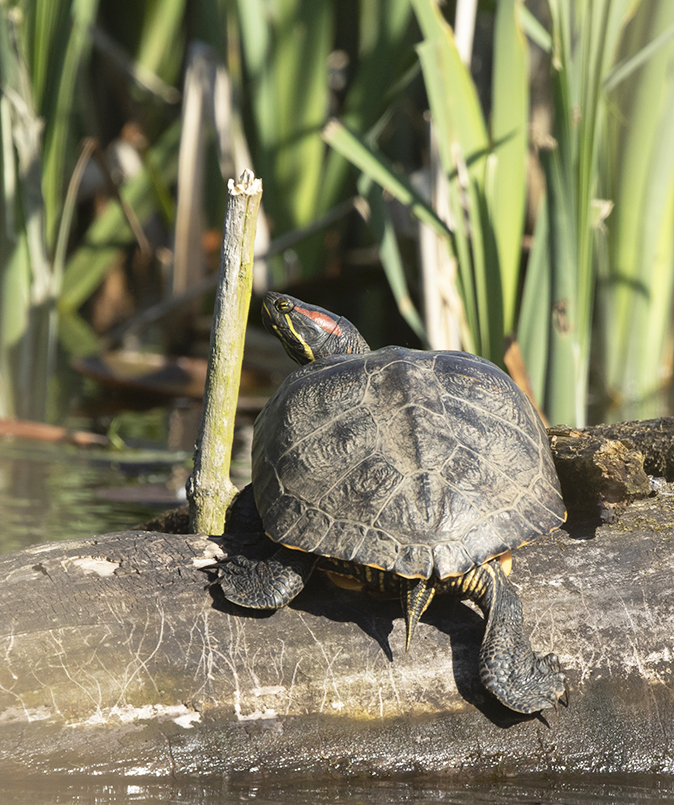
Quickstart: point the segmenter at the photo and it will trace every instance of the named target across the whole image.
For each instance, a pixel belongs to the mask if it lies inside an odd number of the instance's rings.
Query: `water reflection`
[[[286,776],[256,778],[248,775],[224,779],[174,780],[114,779],[57,777],[26,782],[8,780],[0,781],[0,800],[6,805],[29,803],[35,805],[69,805],[74,802],[93,803],[100,805],[141,802],[184,803],[195,805],[247,803],[254,802],[260,805],[313,805],[338,802],[378,805],[406,803],[444,803],[459,805],[511,805],[515,803],[539,803],[543,805],[593,805],[597,804],[630,805],[653,803],[674,803],[674,781],[653,776],[576,776],[534,775],[520,778],[484,780],[462,780],[434,775],[407,779],[313,778],[290,778]]]
[[[46,445],[5,441],[0,444],[0,554],[43,542],[82,537],[118,530],[123,530],[156,514],[158,508],[165,509],[175,497],[170,488],[176,472],[169,456],[163,458],[139,455],[137,460],[120,460],[107,451],[85,451],[58,445]],[[141,496],[132,493],[140,488],[144,490]],[[177,453],[173,458],[181,459]]]

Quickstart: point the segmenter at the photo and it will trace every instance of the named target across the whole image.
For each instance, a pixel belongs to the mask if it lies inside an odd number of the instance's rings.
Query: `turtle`
[[[512,550],[559,527],[567,516],[544,427],[532,403],[508,375],[486,359],[460,351],[425,351],[390,345],[373,352],[355,326],[345,318],[285,294],[267,292],[262,303],[262,320],[300,367],[291,373],[268,401],[255,421],[252,454],[252,485],[243,490],[239,501],[255,543],[268,549],[262,559],[232,550],[218,565],[218,583],[226,599],[245,608],[278,609],[295,599],[317,567],[347,587],[363,587],[400,596],[406,623],[406,649],[410,649],[416,625],[436,594],[449,593],[475,602],[485,614],[486,626],[479,657],[479,676],[485,688],[512,711],[530,714],[567,700],[565,677],[556,654],[534,653],[524,628],[521,601],[508,577]]]

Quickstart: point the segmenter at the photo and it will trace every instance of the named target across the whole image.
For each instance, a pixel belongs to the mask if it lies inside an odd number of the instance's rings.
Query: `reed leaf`
[[[452,143],[459,143],[470,172],[480,184],[484,184],[484,163],[489,145],[488,134],[475,86],[466,67],[462,62],[455,44],[451,29],[444,19],[435,0],[412,0],[412,4],[425,39],[417,48],[423,71],[432,117],[438,129],[438,146],[441,160],[448,174],[456,169],[452,152]]]
[[[613,160],[608,163],[604,184],[605,192],[611,195],[616,205],[608,223],[608,270],[602,278],[600,298],[602,345],[605,356],[603,417],[610,419],[628,417],[661,415],[665,412],[662,385],[671,378],[666,358],[671,329],[671,306],[674,282],[673,204],[674,200],[674,80],[671,69],[674,52],[674,6],[666,2],[641,3],[626,34],[622,59],[606,80],[616,112],[610,119],[608,134]],[[636,64],[637,70],[626,70]]]
[[[411,212],[421,220],[433,227],[438,233],[446,237],[452,237],[445,223],[441,221],[404,175],[395,172],[386,157],[370,148],[362,139],[351,132],[339,121],[331,120],[323,131],[323,137],[327,143],[373,180],[379,184],[401,203],[410,208]]]
[[[426,347],[428,342],[423,322],[411,298],[392,220],[384,202],[381,187],[362,176],[358,187],[360,194],[368,200],[370,215],[370,227],[379,245],[379,255],[390,287],[401,315]]]
[[[539,46],[544,52],[549,53],[552,48],[552,38],[550,34],[525,5],[521,3],[518,9],[519,22],[524,32],[529,38],[533,42]]]
[[[432,119],[437,128],[440,158],[449,179],[450,205],[456,225],[456,249],[466,316],[479,352],[498,363],[502,362],[505,330],[511,331],[515,325],[524,206],[528,113],[527,67],[528,51],[518,18],[519,3],[509,0],[499,3],[496,20],[492,113],[489,129],[485,121],[474,84],[460,57],[451,29],[433,0],[413,0],[413,6],[425,40],[418,47]]]
[[[357,57],[349,64],[350,78],[340,118],[347,128],[363,137],[371,144],[377,141],[382,125],[392,116],[396,102],[418,72],[418,64],[414,58],[412,43],[412,11],[409,0],[361,0],[359,4],[360,17],[358,29],[359,35]],[[348,160],[331,148],[327,153],[318,210],[325,211],[341,199],[352,168]]]
[[[593,3],[584,3],[573,0],[550,0],[553,34],[552,76],[555,148],[541,156],[546,175],[547,201],[540,213],[548,218],[537,227],[537,234],[546,231],[549,239],[550,321],[545,389],[545,407],[551,421],[580,425],[585,424],[587,413],[589,362],[592,339],[597,263],[597,241],[605,220],[597,215],[602,157],[601,147],[606,133],[607,102],[605,81],[617,59],[617,49],[633,7],[631,0],[599,0]],[[526,364],[534,366],[534,387],[540,389],[540,346],[534,342],[533,334],[541,331],[541,322],[534,322],[535,313],[529,296],[520,322],[522,350]],[[534,288],[539,279],[534,273],[529,285]]]
[[[3,215],[4,223],[14,227],[14,231],[3,230],[0,246],[3,293],[0,314],[0,366],[7,375],[2,388],[6,396],[1,406],[12,415],[41,419],[46,415],[47,393],[53,370],[53,353],[52,276],[45,238],[45,211],[41,185],[42,123],[36,111],[20,27],[22,18],[18,11],[2,5],[0,9],[0,85],[4,94],[0,112],[3,116],[3,137],[12,137],[3,144],[3,158],[11,179],[4,183],[3,207],[13,212]]]
[[[331,3],[316,3],[309,0],[279,0],[269,3],[251,2],[240,0],[238,4],[241,38],[245,62],[253,91],[252,100],[257,140],[256,168],[265,181],[267,212],[272,218],[279,233],[307,224],[312,220],[318,205],[325,148],[319,134],[328,113],[327,61],[331,49],[334,8]]]
[[[135,60],[145,68],[169,83],[174,83],[183,58],[185,43],[185,15],[187,0],[144,0],[137,5],[141,16],[138,28],[138,41],[135,50]]]
[[[551,293],[551,283],[552,267],[551,246],[552,240],[548,229],[551,217],[547,208],[548,200],[544,195],[536,219],[536,223],[533,236],[533,244],[527,263],[518,322],[517,337],[522,355],[526,357],[526,369],[534,398],[539,404],[545,400],[552,304]]]
[[[497,144],[490,159],[493,165],[487,185],[487,203],[498,254],[502,295],[503,332],[512,333],[515,327],[526,197],[526,180],[528,145],[529,96],[528,87],[528,46],[520,25],[518,11],[523,5],[513,0],[501,0],[497,8],[495,24],[493,81],[490,131],[492,142]]]
[[[98,0],[73,0],[69,5],[69,27],[64,39],[63,53],[57,59],[59,74],[58,85],[52,88],[54,95],[54,107],[41,112],[46,122],[44,140],[43,177],[42,182],[46,216],[46,237],[51,249],[55,246],[57,224],[62,210],[67,173],[74,165],[75,145],[73,141],[73,110],[77,78],[82,64],[87,59],[90,49],[89,28],[95,20],[99,4]],[[49,53],[49,49],[41,40],[35,42],[34,47],[39,50],[44,47]],[[43,0],[37,5],[51,5],[51,0]],[[49,68],[55,70],[53,61]],[[54,38],[54,43],[58,42],[58,38]]]

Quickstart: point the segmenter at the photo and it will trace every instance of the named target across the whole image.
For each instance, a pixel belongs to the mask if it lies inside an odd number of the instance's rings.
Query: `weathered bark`
[[[630,501],[646,497],[652,492],[648,475],[674,481],[674,417],[639,422],[627,422],[576,429],[565,426],[556,426],[547,430],[564,498],[571,517],[598,517],[603,520],[612,520],[622,506]]]
[[[477,657],[483,629],[481,618],[466,605],[438,597],[423,618],[410,653],[404,651],[405,626],[399,603],[332,588],[319,573],[289,608],[261,616],[224,603],[201,567],[214,559],[218,546],[204,537],[131,532],[38,546],[0,557],[0,773],[67,771],[167,774],[222,773],[249,768],[389,772],[426,769],[480,773],[513,773],[542,770],[674,772],[674,683],[672,669],[674,622],[674,488],[669,484],[654,498],[631,503],[614,523],[596,528],[579,523],[517,551],[512,579],[519,588],[534,649],[558,652],[570,682],[570,708],[544,712],[544,720],[519,718],[491,700],[477,681]]]
[[[667,478],[668,482],[674,480],[674,417],[665,417],[660,419],[623,422],[607,425],[592,426],[585,429],[588,434],[616,440],[628,440],[644,457],[644,470],[650,475]]]

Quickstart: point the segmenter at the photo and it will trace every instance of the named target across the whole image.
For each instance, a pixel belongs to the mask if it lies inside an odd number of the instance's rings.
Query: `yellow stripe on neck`
[[[285,318],[288,326],[290,330],[294,335],[302,346],[305,355],[310,361],[314,361],[314,354],[313,352],[307,343],[298,333],[293,326],[291,318],[288,314],[285,314]]]

